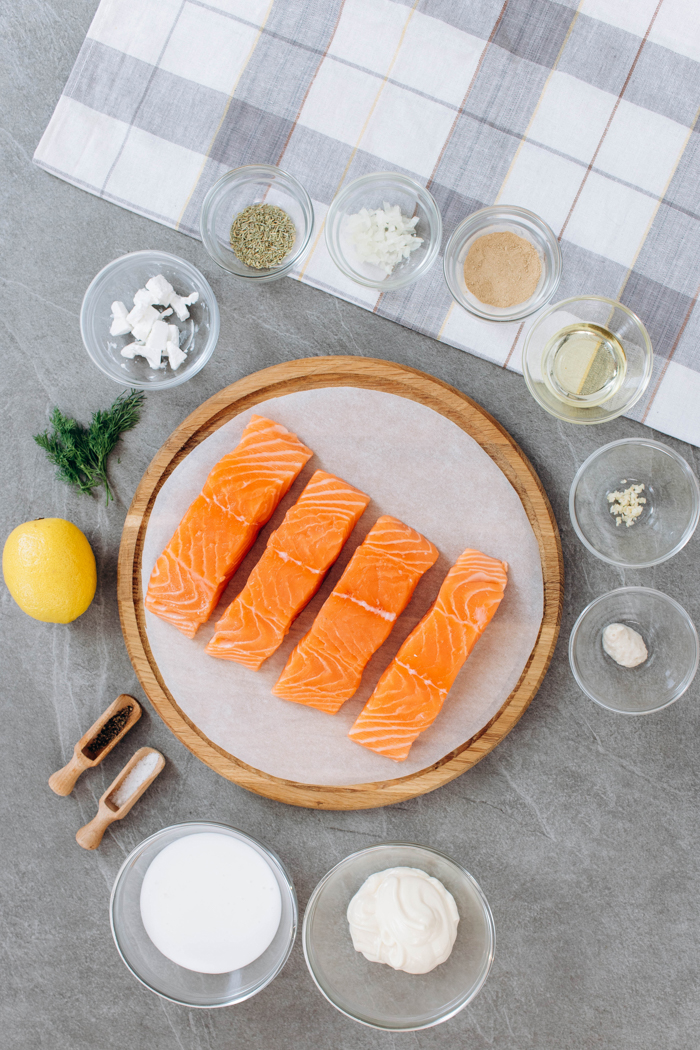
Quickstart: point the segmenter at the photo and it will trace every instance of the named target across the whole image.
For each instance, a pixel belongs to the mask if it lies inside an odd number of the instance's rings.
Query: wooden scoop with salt
[[[108,826],[115,821],[123,819],[159,774],[164,767],[165,760],[161,753],[150,747],[143,747],[137,751],[99,799],[97,815],[87,824],[80,828],[76,834],[76,840],[81,847],[92,850],[98,847]]]

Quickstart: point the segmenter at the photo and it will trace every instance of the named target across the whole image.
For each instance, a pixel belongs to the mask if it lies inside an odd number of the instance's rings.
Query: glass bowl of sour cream
[[[280,858],[257,840],[228,825],[204,821],[169,826],[146,839],[130,853],[117,875],[110,900],[111,927],[117,950],[129,970],[142,984],[163,998],[189,1007],[212,1008],[233,1005],[258,993],[276,977],[289,957],[296,935],[298,912],[294,885]]]
[[[302,939],[307,966],[319,990],[339,1012],[365,1025],[388,1031],[412,1031],[428,1028],[452,1018],[476,996],[488,976],[495,950],[495,929],[490,907],[478,883],[459,863],[431,848],[415,844],[390,842],[376,845],[346,857],[319,882],[308,903],[304,918]],[[374,925],[385,923],[386,929],[379,933],[380,955],[390,961],[369,961],[373,951],[358,936],[358,928],[369,914]],[[403,879],[396,871],[417,870],[420,884],[434,883],[428,894],[415,888],[416,878]],[[407,933],[407,942],[388,945],[390,929],[394,933],[402,927]],[[415,971],[424,963],[435,967],[423,973],[394,968],[397,963]],[[455,930],[450,928],[455,906],[459,919]],[[384,873],[385,886],[375,886],[377,874]]]
[[[571,669],[578,685],[589,698],[608,710],[621,714],[641,715],[659,711],[678,700],[689,687],[697,671],[700,652],[697,631],[689,615],[678,602],[660,591],[644,587],[623,587],[597,598],[586,607],[577,619],[569,638],[569,656]]]

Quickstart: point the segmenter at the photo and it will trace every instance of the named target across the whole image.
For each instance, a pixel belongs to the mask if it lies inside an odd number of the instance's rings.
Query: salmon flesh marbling
[[[352,740],[380,754],[398,761],[405,760],[415,739],[434,722],[459,671],[496,612],[503,596],[507,582],[507,564],[474,550],[465,550],[447,574],[433,606],[405,641],[384,673],[349,733]]]
[[[144,604],[147,609],[191,637],[210,616],[227,584],[252,546],[260,529],[268,520],[313,452],[283,426],[263,417],[252,416],[237,447],[218,462],[211,471],[200,494],[192,503],[152,571]]]

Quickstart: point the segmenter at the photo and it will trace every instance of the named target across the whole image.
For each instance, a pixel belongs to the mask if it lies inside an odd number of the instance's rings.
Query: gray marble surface
[[[672,708],[640,720],[616,716],[596,707],[574,686],[566,655],[567,636],[578,613],[592,598],[626,582],[652,585],[674,596],[700,621],[699,534],[674,560],[654,570],[620,573],[598,561],[580,546],[569,523],[566,495],[577,466],[600,443],[651,431],[626,419],[590,429],[568,427],[547,417],[531,400],[521,378],[289,280],[253,290],[239,285],[213,266],[199,244],[70,187],[31,166],[31,155],[60,93],[95,8],[95,0],[70,0],[56,9],[41,0],[6,1],[2,9],[1,237],[3,454],[0,458],[2,537],[20,522],[39,516],[66,516],[84,530],[96,552],[100,586],[88,613],[67,628],[28,620],[2,589],[0,937],[0,1045],[6,1050],[116,1050],[127,1046],[167,1050],[297,1050],[469,1047],[473,1050],[685,1050],[697,1046],[700,1017],[698,994],[698,683]],[[216,776],[180,745],[150,707],[127,741],[65,799],[51,794],[46,779],[67,760],[77,738],[120,690],[144,699],[121,639],[115,592],[117,550],[125,512],[139,478],[157,449],[187,413],[223,386],[257,369],[286,359],[325,354],[376,356],[412,365],[450,382],[485,406],[515,437],[538,470],[560,525],[567,571],[563,627],[552,666],[535,701],[510,736],[472,771],[434,794],[375,812],[324,813],[286,807],[254,796]],[[497,952],[491,975],[478,999],[448,1024],[424,1032],[392,1036],[347,1021],[320,996],[307,973],[299,941],[282,975],[259,996],[235,1008],[195,1012],[164,1002],[136,983],[118,958],[109,930],[108,899],[114,877],[124,857],[142,838],[168,823],[205,817],[233,823],[274,846],[290,867],[302,908],[318,879],[347,852],[388,838],[429,843],[459,859],[480,881],[496,916]],[[222,309],[222,335],[216,355],[202,373],[181,388],[149,396],[141,425],[126,437],[111,470],[118,502],[106,510],[101,500],[78,496],[57,481],[31,436],[44,427],[53,404],[83,419],[112,400],[118,389],[90,364],[81,343],[77,317],[83,292],[94,274],[114,256],[146,247],[160,247],[192,260],[211,281]],[[97,798],[133,750],[146,743],[161,749],[169,764],[145,800],[90,854],[75,845],[75,830],[93,815]],[[696,468],[700,468],[699,450],[669,440]]]

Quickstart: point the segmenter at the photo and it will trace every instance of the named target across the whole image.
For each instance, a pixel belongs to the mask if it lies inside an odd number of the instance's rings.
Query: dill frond
[[[46,452],[49,459],[56,467],[59,479],[77,488],[85,494],[92,494],[94,488],[103,485],[106,493],[106,504],[113,498],[107,475],[107,460],[122,434],[137,425],[145,397],[145,393],[132,389],[129,393],[123,392],[108,409],[94,412],[88,428],[75,419],[64,416],[60,409],[55,407],[50,418],[51,429],[34,436],[34,440]]]

